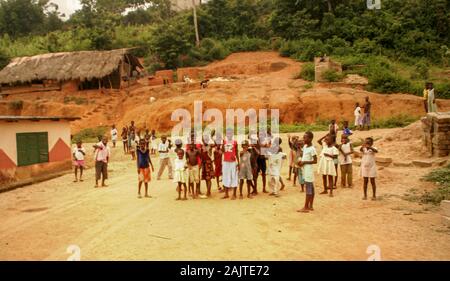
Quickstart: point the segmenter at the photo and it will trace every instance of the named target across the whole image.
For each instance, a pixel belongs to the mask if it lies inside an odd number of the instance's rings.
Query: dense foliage
[[[139,47],[135,51],[137,55],[144,57],[149,71],[164,68],[174,68],[182,66],[202,65],[210,61],[224,58],[234,51],[279,50],[281,55],[304,61],[311,61],[316,56],[326,54],[343,63],[346,73],[358,73],[368,77],[370,90],[381,92],[404,92],[420,94],[425,80],[436,82],[437,96],[450,98],[450,84],[447,72],[450,55],[450,0],[381,0],[382,6],[380,10],[369,10],[364,0],[211,0],[197,8],[198,21],[201,44],[196,48],[192,11],[173,12],[169,0],[81,0],[82,7],[66,21],[61,21],[58,7],[47,0],[0,0],[0,68],[12,57],[58,51],[99,50],[128,47]],[[341,78],[329,72],[329,81],[336,81]]]

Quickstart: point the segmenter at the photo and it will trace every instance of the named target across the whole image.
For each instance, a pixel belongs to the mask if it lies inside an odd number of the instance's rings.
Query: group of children
[[[159,153],[160,167],[157,178],[159,181],[166,167],[169,169],[169,178],[175,182],[178,195],[177,200],[187,200],[188,193],[193,199],[211,197],[212,182],[215,178],[220,193],[224,193],[223,199],[237,199],[239,189],[239,198],[243,200],[245,184],[248,198],[252,198],[258,194],[258,177],[262,177],[262,193],[269,193],[266,189],[267,182],[272,196],[278,197],[280,192],[285,186],[281,177],[282,164],[287,157],[281,148],[282,140],[278,137],[273,137],[269,133],[250,131],[247,140],[242,142],[240,151],[232,129],[227,129],[224,140],[220,133],[213,132],[201,137],[201,141],[196,141],[196,136],[193,131],[185,148],[181,140],[176,140],[174,149],[171,141],[162,135],[160,145],[153,146],[157,140],[155,132],[147,130],[142,138],[132,121],[130,126],[124,127],[121,134],[125,153],[130,153],[137,164],[138,182],[138,197],[142,199],[141,188],[145,186],[145,197],[149,197],[148,187],[154,167],[151,158],[151,154]],[[328,194],[332,197],[337,186],[339,170],[341,171],[341,188],[353,188],[353,177],[352,156],[355,152],[349,137],[353,134],[345,121],[339,144],[337,142],[339,127],[333,119],[329,126],[329,133],[317,141],[322,148],[319,155],[313,144],[314,134],[307,131],[302,138],[288,135],[289,152],[289,182],[293,178],[293,185],[299,184],[302,192],[306,192],[305,206],[298,212],[309,212],[314,210],[313,205],[315,193],[314,186],[314,165],[317,165],[317,173],[322,176],[323,190],[320,194]],[[376,185],[375,180],[377,173],[375,155],[378,151],[373,145],[373,138],[367,138],[359,151],[362,153],[361,174],[364,180],[364,200],[366,200],[369,180],[372,186],[374,201],[376,198]],[[107,177],[106,164],[109,159],[109,151],[105,137],[102,141],[94,146],[96,157],[96,181],[103,177],[102,186]],[[80,181],[82,181],[85,151],[80,141],[73,152],[75,168],[75,181],[78,181],[78,170],[80,170]],[[201,180],[206,182],[206,193],[201,193]],[[169,154],[172,150],[177,155],[172,164]],[[111,136],[118,133],[113,125]],[[219,186],[222,180],[223,187]]]

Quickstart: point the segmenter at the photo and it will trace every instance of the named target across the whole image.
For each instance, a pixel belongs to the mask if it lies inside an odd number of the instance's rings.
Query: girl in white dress
[[[360,150],[362,152],[361,169],[361,175],[364,180],[364,195],[363,200],[367,200],[367,193],[369,178],[372,186],[373,194],[372,200],[376,200],[376,184],[375,180],[377,176],[377,169],[376,164],[375,155],[379,151],[373,146],[373,142],[374,142],[373,138],[366,138],[365,141]]]
[[[174,182],[178,184],[177,188],[178,196],[177,200],[183,200],[187,200],[187,187],[186,183],[187,177],[187,165],[186,160],[184,156],[185,154],[183,149],[178,149],[177,152],[177,157],[174,161]],[[184,186],[184,195],[183,199],[181,199],[182,186],[183,188]]]
[[[355,129],[361,128],[359,127],[362,125],[361,112],[361,108],[359,104],[360,103],[356,103],[355,112],[354,110],[355,121],[354,126],[355,124]]]
[[[339,153],[338,149],[334,146],[333,137],[329,135],[327,135],[320,139],[318,143],[322,145],[322,150],[320,155],[320,159],[318,165],[318,173],[322,175],[323,181],[324,190],[321,194],[328,194],[328,188],[330,191],[330,197],[333,197],[333,179],[336,175],[336,170],[334,160],[338,157]]]

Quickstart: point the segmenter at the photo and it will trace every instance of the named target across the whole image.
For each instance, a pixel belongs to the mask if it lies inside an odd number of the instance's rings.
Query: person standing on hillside
[[[355,130],[357,129],[361,130],[362,128],[362,122],[361,111],[362,111],[360,106],[359,103],[356,103],[354,112],[355,120],[354,124],[355,128]]]
[[[118,130],[117,130],[115,125],[112,125],[112,128],[110,133],[111,135],[111,139],[113,144],[113,148],[117,147],[116,146],[116,144],[118,137]]]
[[[430,112],[428,110],[428,102],[429,86],[429,82],[427,82],[426,84],[425,82],[425,87],[423,91],[423,100],[425,112],[426,113]]]
[[[365,126],[367,126],[367,129],[370,130],[371,120],[371,103],[368,96],[365,100],[366,101],[364,107],[364,113],[362,129],[364,129]]]
[[[436,100],[435,95],[435,91],[433,83],[429,83],[428,86],[428,91],[427,104],[428,112],[437,112]]]
[[[102,180],[102,187],[108,187],[105,183],[106,179],[108,179],[108,174],[107,172],[109,159],[110,157],[110,150],[107,144],[108,140],[107,137],[103,137],[101,142],[98,143],[93,146],[95,150],[95,163],[96,177],[96,181],[95,188],[99,188],[98,182],[101,178]]]

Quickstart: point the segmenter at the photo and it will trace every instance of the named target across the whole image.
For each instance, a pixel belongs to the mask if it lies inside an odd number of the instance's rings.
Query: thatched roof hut
[[[21,57],[13,59],[5,68],[0,71],[0,84],[26,83],[39,80],[44,80],[67,81],[76,80],[81,82],[96,79],[100,80],[118,71],[120,76],[124,73],[119,69],[125,65],[129,66],[126,76],[129,76],[131,71],[137,67],[143,68],[138,59],[129,53],[130,49],[120,49],[108,51],[90,51],[68,52],[43,54],[30,57]]]

